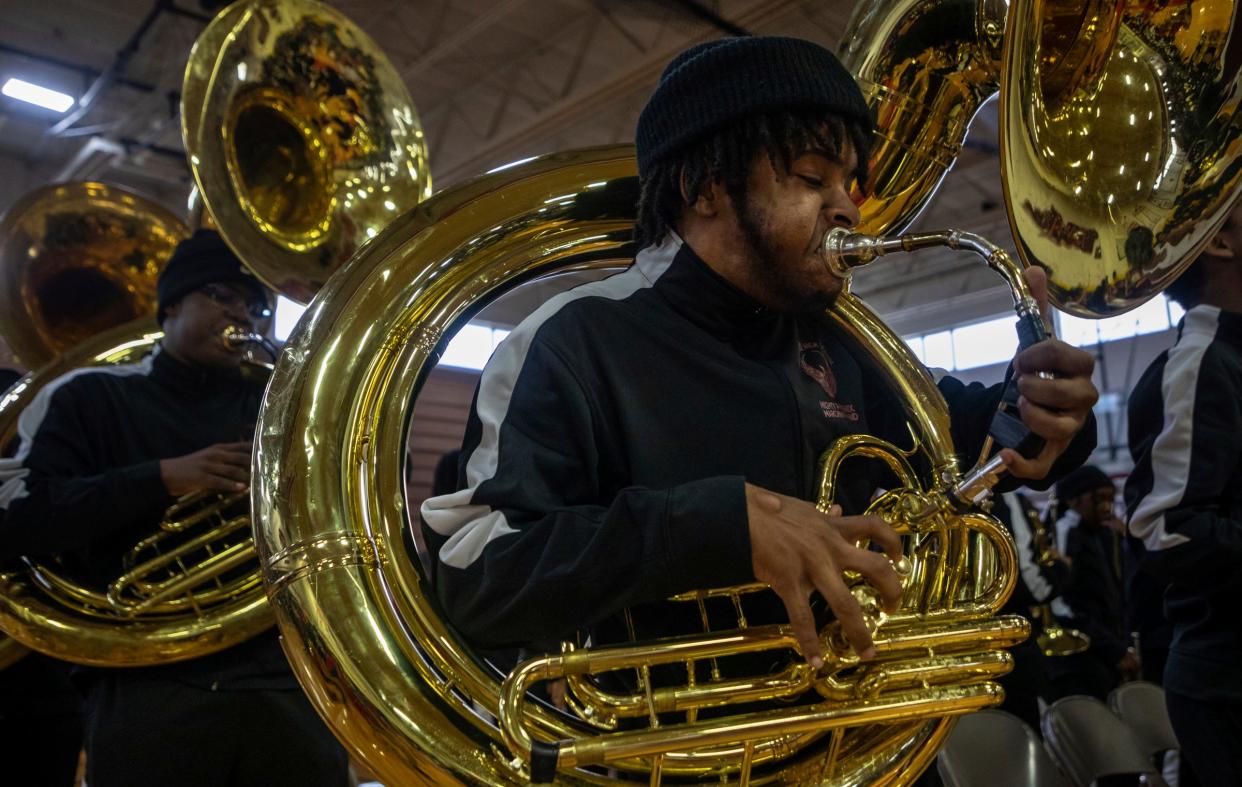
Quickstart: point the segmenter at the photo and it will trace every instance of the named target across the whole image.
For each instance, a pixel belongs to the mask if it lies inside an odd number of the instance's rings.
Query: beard
[[[799,314],[820,314],[834,304],[841,291],[827,292],[808,289],[806,283],[799,281],[796,274],[783,259],[772,238],[768,219],[747,200],[738,211],[738,220],[748,256],[751,261],[751,271],[754,280],[766,294],[766,302],[777,311]]]

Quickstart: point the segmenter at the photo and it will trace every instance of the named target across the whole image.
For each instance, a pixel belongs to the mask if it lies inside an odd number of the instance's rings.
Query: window
[[[950,370],[956,368],[954,361],[952,337],[952,331],[944,331],[923,336],[924,352],[924,364],[929,367]]]
[[[511,332],[506,329],[497,328],[481,323],[469,323],[458,331],[450,341],[441,359],[441,364],[465,369],[482,370],[497,346]]]
[[[952,331],[955,365],[956,369],[967,369],[1008,362],[1015,355],[1018,345],[1015,323],[1017,318],[1007,316],[957,328]]]
[[[1140,307],[1124,314],[1100,320],[1085,319],[1058,312],[1057,317],[1059,336],[1068,343],[1079,347],[1092,345],[1167,330],[1178,322],[1184,312],[1178,305],[1170,301],[1161,293]]]
[[[278,296],[275,311],[273,329],[273,338],[280,343],[286,342],[292,331],[306,310],[306,306],[297,303],[283,296]]]
[[[926,366],[950,371],[963,370],[1008,362],[1017,351],[1016,317],[1010,314],[999,317],[929,334],[902,337],[913,352]],[[1166,330],[1176,325],[1185,311],[1161,294],[1139,307],[1122,315],[1101,320],[1083,319],[1056,311],[1059,338],[1072,345],[1083,347]]]
[[[918,359],[926,365],[924,346],[924,339],[920,336],[904,337],[904,340]]]
[[[466,369],[481,370],[498,344],[509,334],[510,330],[494,327],[489,324],[472,322],[460,329],[450,341],[440,362],[445,365]],[[276,341],[285,343],[307,308],[283,296],[278,296],[274,319],[273,334]]]

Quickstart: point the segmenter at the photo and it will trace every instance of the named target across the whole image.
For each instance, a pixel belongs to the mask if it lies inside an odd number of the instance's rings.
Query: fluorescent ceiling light
[[[75,99],[70,95],[16,78],[10,78],[0,90],[4,95],[62,113],[75,103]]]

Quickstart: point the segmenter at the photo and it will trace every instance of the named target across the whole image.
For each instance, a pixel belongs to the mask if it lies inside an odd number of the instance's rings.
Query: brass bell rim
[[[432,193],[425,138],[414,105],[400,76],[371,38],[340,12],[315,0],[238,0],[218,13],[195,40],[186,67],[181,92],[182,138],[197,189],[205,209],[225,241],[252,272],[273,291],[304,305],[347,259],[407,209]],[[310,226],[293,232],[261,217],[238,174],[229,170],[240,162],[236,151],[228,150],[238,116],[231,104],[259,87],[283,91],[286,100],[268,109],[290,126],[313,153],[309,158],[329,168],[314,175],[316,199],[331,194]],[[282,37],[316,25],[330,31],[349,57],[365,64],[369,90],[348,94],[348,101],[375,101],[367,115],[353,114],[354,130],[373,139],[366,160],[335,161],[328,138],[313,127],[337,117],[325,101],[295,93],[310,86],[275,82],[263,73]],[[370,117],[391,125],[386,134],[366,126]],[[340,65],[348,72],[355,64]]]
[[[317,132],[296,112],[293,96],[269,85],[241,92],[236,102],[230,106],[230,114],[221,125],[222,145],[228,159],[226,169],[242,214],[255,225],[260,232],[291,252],[304,253],[317,247],[328,239],[336,202],[331,185],[331,170],[324,145]],[[290,222],[268,216],[253,197],[253,185],[246,182],[245,174],[248,170],[241,161],[241,151],[245,143],[239,141],[246,116],[250,113],[267,115],[255,126],[265,126],[268,133],[290,128],[301,142],[306,155],[301,158],[309,172],[311,186],[298,191],[311,199],[310,220],[299,222],[299,226],[290,226]]]
[[[43,314],[44,304],[32,282],[31,266],[42,264],[60,265],[57,275],[75,271],[92,273],[96,285],[111,286],[115,294],[128,300],[127,321],[156,315],[156,281],[177,243],[189,235],[189,228],[175,214],[145,197],[118,186],[95,181],[82,181],[49,185],[25,194],[0,217],[0,331],[15,354],[28,368],[39,368],[75,345],[81,337],[64,333],[67,327],[50,324]],[[123,222],[140,233],[143,252],[139,258],[110,258],[96,246],[77,248],[72,259],[60,251],[57,259],[47,259],[49,217],[76,213],[110,222],[114,226]],[[67,325],[78,332],[93,322],[88,315]],[[103,331],[114,325],[101,325]]]
[[[999,113],[1001,174],[1007,214],[1017,250],[1025,264],[1046,270],[1050,303],[1065,312],[1093,320],[1134,310],[1159,294],[1191,265],[1242,198],[1242,167],[1238,167],[1237,125],[1231,121],[1235,76],[1198,49],[1187,52],[1171,38],[1180,28],[1171,24],[1172,33],[1130,27],[1124,4],[1100,2],[1064,4],[1075,18],[1095,8],[1101,41],[1089,46],[1080,31],[1071,36],[1067,60],[1051,65],[1044,22],[1061,4],[1028,0],[1012,0],[1008,11]],[[1186,114],[1192,110],[1216,136],[1190,137]],[[1081,129],[1068,121],[1071,117],[1085,117]],[[1104,88],[1115,91],[1107,101],[1098,97]],[[1202,34],[1194,45],[1212,46]],[[1107,104],[1107,116],[1097,114],[1101,103]]]

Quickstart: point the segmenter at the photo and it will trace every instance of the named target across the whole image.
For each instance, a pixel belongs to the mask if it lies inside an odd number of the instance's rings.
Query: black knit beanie
[[[1112,480],[1100,469],[1092,465],[1083,465],[1065,476],[1056,484],[1055,491],[1056,498],[1063,503],[1072,500],[1085,493],[1101,488],[1114,486]]]
[[[206,229],[199,229],[191,237],[180,242],[160,275],[157,283],[158,319],[162,325],[166,309],[186,295],[209,283],[224,282],[240,282],[252,287],[256,299],[268,305],[267,293],[264,287],[242,264],[240,260],[228,246],[218,232]]]
[[[677,56],[666,66],[658,85],[639,118],[636,133],[637,156],[640,178],[657,160],[743,117],[780,110],[814,109],[858,123],[869,134],[873,127],[872,115],[854,78],[831,52],[816,43],[795,38],[751,36],[719,39],[694,46]]]

